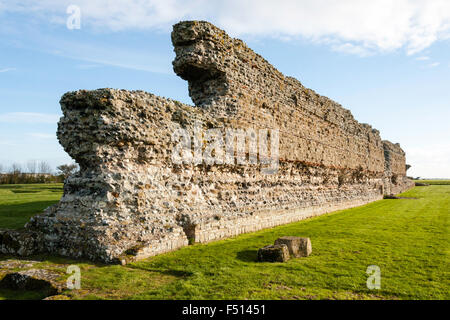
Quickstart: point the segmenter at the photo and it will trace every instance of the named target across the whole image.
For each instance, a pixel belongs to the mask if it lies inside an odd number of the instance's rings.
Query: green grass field
[[[450,185],[450,180],[415,180],[415,182],[428,183],[426,184],[435,185]]]
[[[60,273],[63,280],[66,276],[65,269],[69,264],[78,264],[82,270],[81,289],[63,292],[71,299],[450,299],[449,266],[449,237],[450,185],[433,185],[428,187],[417,187],[401,195],[415,199],[382,200],[360,207],[342,211],[290,224],[204,245],[195,245],[124,266],[95,264],[56,257],[41,256],[26,258],[36,261],[32,268],[40,267],[54,270]],[[0,190],[0,227],[19,227],[33,214],[57,200],[61,193],[61,186],[44,185],[30,187],[31,193],[25,192],[28,187],[3,186]],[[286,263],[256,263],[256,249],[273,242],[276,238],[287,235],[311,237],[313,249],[312,255],[306,258],[292,259]],[[366,285],[367,277],[366,270],[369,265],[378,265],[381,270],[381,290],[369,290]],[[15,292],[0,289],[0,299],[31,299],[42,298],[39,292]],[[7,260],[18,258],[1,256],[0,265]],[[31,208],[34,212],[28,212],[23,208]]]
[[[26,222],[33,216],[41,212],[49,206],[58,202],[62,195],[62,190],[63,184],[18,184],[16,185],[0,185],[0,228],[18,229],[23,227]]]

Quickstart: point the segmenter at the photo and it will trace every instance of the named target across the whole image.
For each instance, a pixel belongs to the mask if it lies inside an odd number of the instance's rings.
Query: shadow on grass
[[[236,256],[237,259],[244,262],[257,262],[257,250],[242,250],[244,251],[239,251]]]
[[[48,297],[48,293],[44,291],[32,290],[19,290],[5,289],[1,288],[0,291],[0,299],[9,300],[41,300],[47,297]]]
[[[45,201],[36,201],[24,203],[16,204],[6,204],[0,205],[0,228],[11,229],[19,229],[23,227],[27,223],[31,217],[35,215],[43,212],[46,208],[59,202],[60,201],[54,200],[49,200]]]
[[[119,264],[110,264],[98,261],[94,261],[85,259],[78,259],[67,257],[59,256],[57,255],[39,254],[28,256],[18,256],[9,254],[7,255],[0,254],[0,261],[5,261],[10,259],[17,260],[43,262],[56,265],[76,265],[85,264],[99,268],[115,266]],[[189,277],[193,275],[193,273],[185,270],[169,269],[164,270],[152,268],[148,268],[130,264],[123,267],[139,270],[158,273],[165,275],[173,276],[179,278],[185,278]]]
[[[20,256],[8,254],[9,255],[0,254],[0,261],[12,260],[27,261],[34,261],[40,263],[44,262],[55,265],[78,265],[83,264],[90,265],[94,266],[98,268],[110,266],[114,264],[108,264],[97,261],[93,261],[85,259],[77,259],[68,257],[53,255],[42,253],[28,256]],[[45,269],[45,267],[42,268]]]
[[[33,193],[39,193],[42,191],[36,190],[25,190],[16,189],[12,190],[9,190],[12,192],[16,194],[20,194]]]
[[[168,269],[170,270],[153,270],[153,272],[158,272],[162,274],[167,275],[173,276],[179,278],[185,278],[189,277],[193,275],[193,273],[191,272],[180,270],[174,270]]]
[[[36,190],[40,192],[51,191],[55,191],[62,192],[63,188],[62,184],[58,185],[52,184],[47,184],[44,183],[40,184],[8,184],[0,185],[0,190],[2,189],[6,190],[10,190],[14,192],[14,190],[21,190],[25,192],[26,190],[30,190],[34,191]]]
[[[161,269],[148,268],[142,267],[135,265],[127,265],[128,268],[140,270],[149,272],[153,272],[176,277],[181,279],[181,278],[185,279],[195,274],[194,273],[189,271],[172,269],[161,270]]]

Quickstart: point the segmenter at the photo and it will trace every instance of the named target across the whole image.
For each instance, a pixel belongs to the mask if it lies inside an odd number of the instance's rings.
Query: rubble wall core
[[[382,199],[384,195],[400,193],[415,185],[406,176],[405,154],[399,144],[381,140],[379,132],[368,125],[357,122],[349,110],[303,86],[297,79],[285,76],[240,40],[231,38],[222,30],[205,21],[184,21],[173,26],[172,39],[176,55],[173,65],[175,73],[188,82],[190,95],[195,107],[144,92],[111,89],[83,90],[65,93],[60,102],[64,117],[59,121],[57,135],[66,152],[80,165],[80,171],[66,180],[61,201],[30,220],[23,231],[0,231],[0,252],[25,255],[37,252],[47,252],[67,256],[123,263],[174,250],[194,242],[203,243],[292,222],[333,211],[358,206]],[[225,134],[227,129],[278,130],[277,170],[268,175],[263,169],[264,163],[250,161],[249,145],[253,138],[248,136],[244,154],[248,163],[234,163],[174,162],[173,151],[178,142],[174,140],[174,132],[184,130],[192,134],[192,141],[205,141],[204,132],[214,128]]]

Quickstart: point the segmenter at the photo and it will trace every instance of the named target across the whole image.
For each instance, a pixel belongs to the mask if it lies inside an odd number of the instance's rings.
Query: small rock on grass
[[[277,244],[275,245],[269,245],[262,248],[258,250],[258,261],[263,262],[284,262],[288,261],[290,257],[288,247],[284,244]]]
[[[310,255],[312,251],[312,247],[311,242],[309,238],[298,237],[292,236],[286,236],[278,238],[275,242],[275,245],[284,244],[288,247],[289,252],[291,256],[296,257],[306,257]]]

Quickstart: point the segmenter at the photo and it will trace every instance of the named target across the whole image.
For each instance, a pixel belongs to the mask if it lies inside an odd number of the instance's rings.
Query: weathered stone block
[[[285,244],[288,248],[290,255],[294,257],[306,257],[310,255],[312,251],[312,247],[311,242],[309,238],[298,237],[292,236],[287,236],[279,238],[275,241],[275,245]]]
[[[289,251],[288,247],[284,244],[277,244],[275,245],[269,245],[262,248],[258,250],[258,261],[263,262],[284,262],[288,261],[290,257],[289,255]]]

